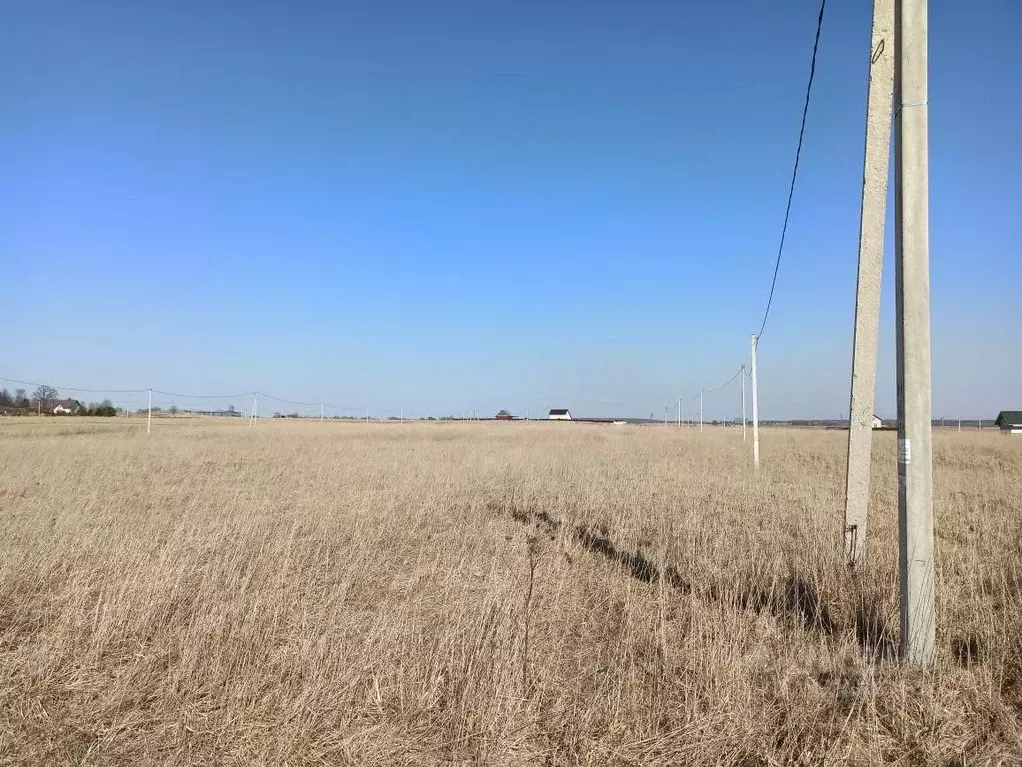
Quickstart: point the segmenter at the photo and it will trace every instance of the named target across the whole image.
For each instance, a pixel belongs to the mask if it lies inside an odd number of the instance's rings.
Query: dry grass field
[[[739,431],[557,424],[370,424],[160,420],[148,439],[142,422],[40,419],[0,420],[0,763],[26,765],[698,765],[851,764],[954,765],[1022,763],[1022,440],[985,432],[936,434],[934,464],[938,562],[938,659],[929,671],[900,667],[891,656],[897,641],[895,437],[877,435],[869,574],[854,580],[839,563],[845,434],[825,432],[765,430],[761,474],[755,478]]]

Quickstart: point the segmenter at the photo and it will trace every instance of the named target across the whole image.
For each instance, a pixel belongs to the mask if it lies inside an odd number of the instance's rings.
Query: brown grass
[[[869,574],[856,581],[839,564],[844,434],[766,430],[761,475],[755,478],[739,431],[546,424],[454,424],[227,423],[163,420],[149,439],[137,422],[11,419],[0,426],[0,763],[34,765],[470,764],[527,765],[1016,764],[1022,758],[1022,441],[987,433],[937,434],[934,464],[938,543],[938,660],[930,671],[903,668],[891,659],[897,632],[895,437],[877,435]]]

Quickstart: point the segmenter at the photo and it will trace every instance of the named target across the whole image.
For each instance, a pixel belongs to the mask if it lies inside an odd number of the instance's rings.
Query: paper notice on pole
[[[908,439],[902,439],[898,441],[898,462],[907,465],[911,463],[911,441]]]

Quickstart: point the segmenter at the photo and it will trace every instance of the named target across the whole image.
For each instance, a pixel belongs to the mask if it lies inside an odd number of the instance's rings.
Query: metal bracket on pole
[[[894,0],[874,0],[865,143],[859,238],[859,253],[850,395],[845,504],[844,551],[849,565],[861,566],[865,559],[870,476],[880,300],[887,196],[894,66]]]

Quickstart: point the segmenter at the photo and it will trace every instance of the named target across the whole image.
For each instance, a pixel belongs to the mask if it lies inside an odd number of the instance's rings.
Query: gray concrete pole
[[[874,0],[867,110],[859,239],[859,253],[850,395],[848,444],[846,474],[844,549],[849,565],[862,566],[866,552],[872,442],[872,421],[875,399],[877,348],[890,144],[894,57],[894,0]]]
[[[741,368],[741,401],[742,409],[743,441],[746,441],[746,410],[745,387],[745,367],[744,364]]]
[[[757,471],[759,467],[759,436],[758,429],[759,425],[758,404],[757,354],[758,340],[756,335],[752,335],[750,343],[751,350],[752,384],[752,406],[753,428],[753,445],[754,467]]]
[[[699,423],[700,431],[702,431],[703,425],[703,389],[701,386],[700,391],[700,419]]]
[[[681,409],[682,401],[680,397],[678,399],[677,422],[677,427],[681,427]]]
[[[927,44],[927,0],[898,0],[895,37],[896,60],[895,69],[895,164],[896,323],[899,432],[899,560],[901,628],[900,647],[902,660],[916,664],[930,664],[933,656],[935,630],[932,493],[930,321],[928,231]]]
[[[148,402],[147,425],[147,434],[151,433],[152,415],[152,389],[150,388],[148,392]]]

